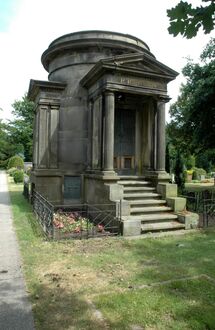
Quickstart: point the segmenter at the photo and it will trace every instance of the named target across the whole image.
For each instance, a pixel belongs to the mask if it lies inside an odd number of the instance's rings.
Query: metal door
[[[135,170],[134,171],[135,153],[135,111],[126,109],[116,109],[115,114],[115,127],[114,132],[115,130],[114,149],[114,164],[115,170],[118,174],[127,175],[134,174]]]

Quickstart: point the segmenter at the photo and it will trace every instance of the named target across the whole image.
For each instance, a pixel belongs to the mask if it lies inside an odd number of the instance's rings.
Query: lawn
[[[145,329],[150,330],[159,329],[215,329],[215,230],[202,231],[192,234],[159,238],[136,239],[110,238],[69,241],[47,241],[41,232],[33,215],[30,206],[24,199],[21,193],[22,185],[10,183],[10,190],[13,207],[14,222],[20,246],[23,262],[23,268],[32,305],[37,330],[96,329]]]

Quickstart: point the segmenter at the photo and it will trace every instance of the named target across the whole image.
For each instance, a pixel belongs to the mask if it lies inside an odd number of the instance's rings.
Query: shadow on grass
[[[43,284],[35,283],[32,291],[37,293],[30,296],[32,302],[33,310],[34,317],[36,321],[36,328],[39,330],[54,330],[79,329],[81,330],[104,329],[103,322],[93,317],[92,311],[88,303],[84,299],[83,297],[76,293],[72,292],[66,288],[62,287],[61,288],[60,279],[56,280],[55,277],[52,277],[47,285]]]
[[[123,244],[125,248],[132,250],[132,258],[137,261],[137,265],[139,265],[139,269],[134,278],[134,282],[143,283],[148,283],[193,276],[203,274],[207,274],[213,277],[215,273],[214,244],[215,240],[215,230],[208,230],[203,232],[185,236],[175,236],[166,238],[128,241],[125,240]]]

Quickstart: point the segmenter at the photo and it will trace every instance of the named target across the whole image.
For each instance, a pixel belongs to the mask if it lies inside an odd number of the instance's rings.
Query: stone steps
[[[158,222],[163,221],[168,222],[166,221],[176,220],[178,219],[177,215],[176,215],[173,213],[152,213],[150,214],[140,214],[136,215],[124,216],[121,218],[124,220],[138,220],[142,222],[151,222],[156,221]]]
[[[171,207],[168,207],[166,200],[163,200],[160,194],[157,193],[155,187],[152,187],[150,182],[146,181],[142,177],[140,178],[132,176],[133,177],[124,177],[117,183],[123,185],[123,199],[129,203],[130,207],[130,215],[126,216],[122,216],[122,221],[130,222],[132,226],[137,226],[137,233],[139,227],[139,231],[143,234],[148,232],[157,231],[168,231],[180,229],[184,229],[185,225],[176,220],[178,220],[178,216],[173,213]]]
[[[151,191],[155,191],[157,190],[153,187],[145,187],[139,186],[133,187],[133,186],[131,187],[124,187],[124,192],[128,192],[129,191],[133,192],[134,191],[138,191],[142,192],[143,191],[148,191],[146,192]]]
[[[124,199],[128,199],[132,198],[134,199],[141,198],[145,199],[148,198],[152,199],[150,198],[157,198],[161,197],[161,195],[156,193],[146,193],[140,192],[142,193],[124,193]]]
[[[131,214],[136,213],[142,213],[159,212],[167,212],[172,210],[171,207],[163,206],[154,206],[148,207],[148,206],[146,207],[139,207],[131,208]]]
[[[144,200],[133,200],[129,201],[131,209],[134,207],[138,206],[140,207],[150,205],[156,205],[154,206],[166,204],[166,200],[156,199],[146,199]]]
[[[185,229],[185,225],[180,223],[177,221],[172,221],[170,222],[149,223],[146,223],[141,225],[141,232],[143,233],[157,231],[167,231],[172,230]]]
[[[121,180],[117,182],[119,183],[118,184],[125,186],[136,186],[134,185],[140,186],[145,185],[149,185],[151,184],[147,181],[140,181],[134,180],[136,181],[132,180],[134,181],[130,180]]]

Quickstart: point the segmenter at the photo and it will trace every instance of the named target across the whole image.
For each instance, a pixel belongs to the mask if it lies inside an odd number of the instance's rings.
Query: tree
[[[167,128],[168,135],[173,145],[177,146],[185,155],[194,154],[202,154],[206,153],[212,157],[215,153],[215,81],[215,38],[212,38],[209,43],[203,51],[201,55],[201,63],[195,63],[190,59],[182,71],[187,80],[186,84],[182,85],[178,99],[170,108],[170,115],[172,119]]]
[[[184,167],[184,163],[183,160],[182,155],[179,149],[178,148],[176,155],[175,166],[174,170],[175,174],[175,181],[178,186],[180,193],[182,193],[185,185]]]
[[[34,113],[33,115],[34,103],[29,101],[26,95],[24,95],[21,100],[17,100],[11,105],[14,109],[12,112],[15,117],[15,120],[10,121],[9,126],[8,136],[9,140],[17,146],[19,150],[19,154],[23,154],[25,161],[31,161],[32,157],[32,152],[33,130],[33,121]]]
[[[215,97],[214,93],[215,87],[215,39],[211,39],[210,43],[205,48],[201,55],[201,64],[196,64],[189,60],[183,71],[183,72],[187,79],[187,83],[181,87],[181,93],[176,103],[171,106],[170,113],[172,119],[167,128],[168,137],[171,144],[179,149],[181,153],[187,157],[191,154],[196,154],[197,167],[203,167],[209,172],[215,162]]]
[[[2,162],[7,160],[10,157],[16,153],[16,146],[12,143],[11,142],[9,138],[9,128],[8,124],[4,122],[0,119],[0,161],[2,165]],[[0,109],[1,112],[3,110],[1,109]]]
[[[185,1],[181,1],[173,8],[167,10],[167,15],[170,21],[170,25],[168,29],[169,33],[175,36],[180,34],[189,39],[195,37],[198,32],[200,27],[204,28],[203,29],[205,34],[209,33],[213,30],[214,26],[215,18],[215,0],[202,0],[203,6],[194,7],[189,3]]]

